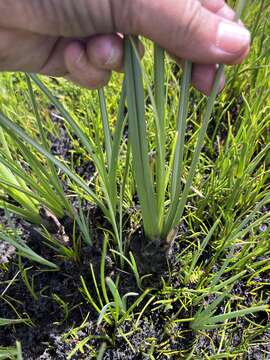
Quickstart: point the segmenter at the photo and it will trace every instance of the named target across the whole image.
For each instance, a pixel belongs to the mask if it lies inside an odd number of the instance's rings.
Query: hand
[[[119,33],[127,34],[142,35],[154,41],[164,48],[180,63],[185,59],[193,60],[194,64],[192,81],[197,88],[206,94],[210,92],[214,79],[217,63],[234,64],[242,62],[249,51],[250,35],[243,25],[232,22],[235,13],[221,0],[83,0],[0,0],[0,71],[21,71],[34,72],[54,76],[63,76],[84,87],[91,88],[97,88],[107,84],[112,70],[121,71],[123,64],[123,40]]]

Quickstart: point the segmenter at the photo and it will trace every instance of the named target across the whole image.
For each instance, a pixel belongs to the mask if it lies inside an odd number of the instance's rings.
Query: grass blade
[[[156,170],[156,189],[157,195],[158,213],[159,225],[161,229],[164,217],[164,205],[166,189],[165,165],[166,151],[165,117],[165,54],[164,50],[157,45],[154,45],[154,76],[155,80],[154,87],[154,104],[153,104],[156,109],[156,124],[157,122],[156,131],[156,147],[157,151]]]
[[[179,221],[182,217],[187,200],[196,171],[203,145],[207,129],[211,116],[214,105],[214,103],[219,91],[221,78],[224,70],[224,66],[220,65],[218,69],[212,91],[207,103],[206,109],[196,145],[192,161],[186,182],[180,202],[179,202],[175,213],[169,213],[162,233],[162,237],[166,237],[166,236],[170,231]]]
[[[157,206],[149,163],[148,154],[147,136],[144,109],[144,92],[141,67],[140,66],[139,60],[134,52],[131,38],[127,37],[125,39],[125,71],[128,85],[127,88],[128,112],[129,122],[129,136],[131,143],[133,156],[134,170],[138,194],[139,194],[145,231],[146,235],[151,239],[156,238],[159,234]]]
[[[100,105],[102,122],[104,135],[106,154],[109,167],[110,168],[111,159],[112,155],[112,142],[111,135],[109,127],[108,115],[105,97],[103,88],[98,91]]]
[[[171,192],[172,200],[172,210],[175,206],[175,203],[178,203],[178,199],[180,194],[180,180],[182,176],[183,166],[184,150],[184,146],[186,129],[188,110],[189,93],[189,89],[191,81],[192,63],[189,61],[185,61],[183,76],[181,83],[181,89],[179,105],[177,121],[177,139],[175,151],[174,162],[172,176],[172,188]]]
[[[25,244],[19,242],[18,239],[14,239],[0,231],[0,240],[4,241],[15,247],[19,252],[21,255],[31,260],[54,269],[59,269],[56,265],[49,261],[43,258],[37,254],[32,250]]]

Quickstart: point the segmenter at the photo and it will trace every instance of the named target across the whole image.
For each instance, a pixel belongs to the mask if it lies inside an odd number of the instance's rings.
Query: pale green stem
[[[157,146],[156,167],[156,190],[157,194],[158,214],[158,220],[160,228],[162,227],[164,218],[164,207],[166,188],[165,183],[166,179],[165,174],[166,141],[165,126],[165,57],[164,50],[157,45],[155,45],[154,50],[154,65],[155,87],[154,96],[155,94],[155,104],[157,115],[157,121],[159,125],[156,130],[156,142]],[[160,138],[160,146],[158,146],[159,140]]]

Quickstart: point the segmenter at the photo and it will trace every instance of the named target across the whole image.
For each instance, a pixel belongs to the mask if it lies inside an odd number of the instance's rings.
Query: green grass
[[[8,263],[0,265],[0,308],[9,309],[10,317],[0,315],[0,327],[16,335],[16,329],[35,329],[35,318],[30,316],[32,309],[24,305],[19,289],[37,305],[46,298],[59,310],[50,326],[60,330],[62,343],[69,347],[69,358],[86,356],[101,359],[112,349],[128,349],[135,359],[138,354],[149,359],[183,358],[202,359],[255,358],[255,350],[266,360],[269,352],[269,273],[270,247],[269,242],[270,220],[269,207],[270,81],[270,7],[267,1],[248,3],[245,15],[253,34],[253,44],[250,56],[241,66],[226,68],[227,86],[214,103],[208,127],[202,128],[207,99],[193,89],[188,89],[190,64],[186,63],[184,75],[161,50],[145,41],[146,52],[141,71],[132,42],[129,41],[130,63],[134,68],[128,79],[133,82],[133,89],[122,87],[122,76],[114,75],[112,82],[104,91],[92,92],[80,89],[65,81],[31,76],[31,81],[22,74],[0,74],[1,112],[0,204],[5,210],[33,223],[45,237],[31,249],[24,241],[23,234],[15,229],[13,215],[0,226],[0,238],[16,247],[17,256]],[[173,254],[169,261],[169,268],[160,280],[142,273],[138,255],[129,251],[128,242],[141,241],[142,226],[151,239],[168,238],[171,228],[175,226]],[[59,234],[51,233],[40,219],[40,207],[45,207],[60,220],[65,214],[70,220],[69,243],[60,243]],[[66,158],[50,155],[50,136],[60,137],[64,128],[72,146]],[[62,272],[65,279],[75,278],[72,298],[56,288],[52,282],[38,283],[47,272],[57,277]],[[0,337],[0,359],[22,359],[20,345],[14,343],[4,348]],[[76,171],[89,162],[94,170],[89,180],[83,172],[80,176]],[[91,251],[86,257],[83,251],[100,248],[97,262]],[[137,146],[143,166],[135,159],[134,150]],[[201,132],[205,130],[205,140],[197,146]],[[130,114],[126,117],[125,100],[127,95]],[[74,322],[73,314],[78,310],[81,320]],[[196,168],[193,162],[196,145],[198,150]],[[142,188],[148,185],[144,195],[139,192],[138,184]],[[132,136],[127,139],[127,123]],[[135,112],[141,121],[136,123]],[[68,268],[76,269],[72,275]],[[84,210],[87,203],[89,214]]]

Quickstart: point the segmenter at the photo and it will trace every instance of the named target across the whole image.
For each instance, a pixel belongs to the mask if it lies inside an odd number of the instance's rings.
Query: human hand
[[[127,34],[142,35],[154,41],[164,48],[180,63],[184,59],[188,59],[194,62],[192,81],[196,88],[207,94],[211,91],[217,63],[234,64],[242,62],[249,52],[250,35],[243,25],[232,23],[234,13],[223,0],[91,0],[0,0],[0,71],[21,71],[34,72],[54,76],[63,76],[84,87],[91,88],[97,88],[107,84],[112,70],[119,71],[123,68],[123,40],[119,33]]]

